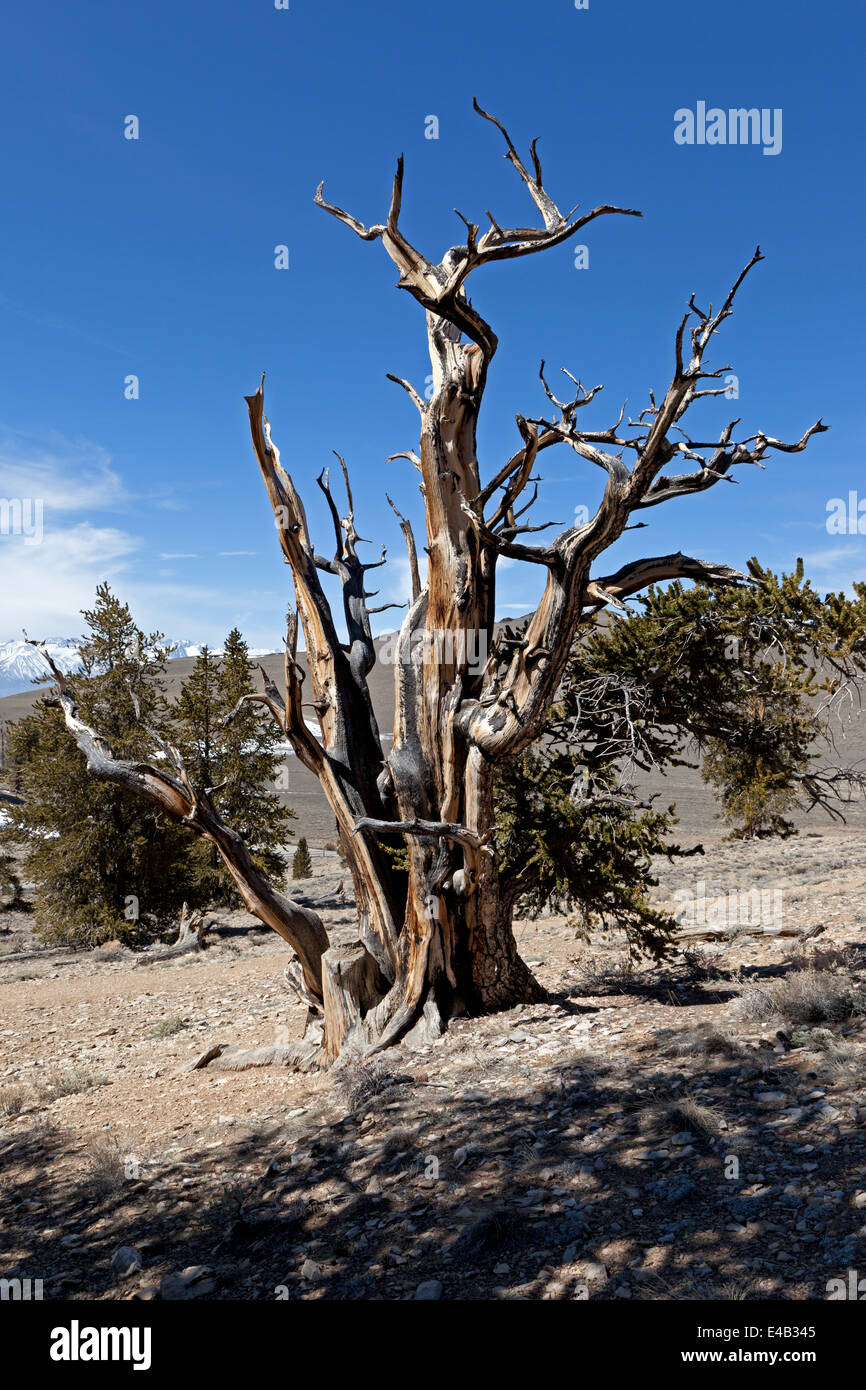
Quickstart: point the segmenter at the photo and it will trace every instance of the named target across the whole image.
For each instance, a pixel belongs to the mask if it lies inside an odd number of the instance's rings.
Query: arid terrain
[[[866,830],[813,828],[789,840],[738,844],[704,836],[705,855],[657,865],[659,899],[691,911],[680,951],[666,965],[629,967],[621,932],[599,932],[588,943],[564,917],[519,923],[518,942],[549,994],[549,1002],[482,1019],[457,1021],[435,1045],[387,1051],[375,1064],[312,1074],[293,1073],[267,1050],[301,1035],[306,1013],[284,984],[285,946],[243,913],[216,914],[208,948],[169,964],[146,963],[123,948],[34,956],[27,913],[0,917],[0,1186],[0,1275],[43,1279],[46,1298],[519,1299],[826,1298],[828,1281],[866,1267],[866,1030]],[[335,857],[319,857],[305,893],[331,898],[342,875]],[[352,937],[352,904],[322,913],[336,940]],[[260,1047],[262,1065],[230,1070],[233,1053]],[[764,893],[758,921],[742,894]]]

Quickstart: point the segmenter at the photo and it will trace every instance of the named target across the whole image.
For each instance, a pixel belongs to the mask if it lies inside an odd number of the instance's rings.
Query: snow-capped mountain
[[[37,650],[23,639],[0,641],[0,697],[15,694],[29,690],[34,679],[48,674],[48,668]],[[45,641],[48,651],[57,666],[65,673],[73,673],[81,667],[77,640],[58,638]],[[165,645],[173,648],[172,658],[200,656],[203,644],[186,641],[167,641]],[[250,657],[256,659],[269,654],[269,649],[250,648]],[[222,655],[222,648],[210,648],[213,655]]]
[[[22,639],[0,642],[0,696],[14,694],[28,689],[34,679],[49,673],[45,663],[38,651]],[[77,644],[69,639],[49,639],[46,643],[49,654],[64,674],[78,669],[79,659]]]

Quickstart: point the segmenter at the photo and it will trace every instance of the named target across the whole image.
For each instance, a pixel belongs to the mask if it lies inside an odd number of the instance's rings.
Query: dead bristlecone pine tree
[[[301,837],[293,857],[292,870],[292,878],[295,880],[311,878],[312,874],[312,861],[306,838]]]
[[[368,1055],[408,1037],[431,1039],[458,1013],[495,1012],[544,995],[517,951],[512,928],[513,895],[499,877],[492,788],[497,764],[527,748],[545,724],[579,623],[653,583],[679,577],[724,584],[744,579],[736,570],[679,553],[628,562],[613,574],[595,568],[601,556],[648,508],[712,488],[739,464],[759,464],[771,450],[803,451],[820,420],[792,444],[758,433],[737,443],[732,422],[710,443],[683,419],[698,399],[725,393],[718,381],[730,368],[705,366],[705,353],[750,269],[762,258],[757,249],[715,312],[690,301],[673,339],[671,384],[630,422],[584,430],[585,409],[602,388],[587,389],[575,378],[559,400],[541,366],[546,415],[516,415],[515,451],[482,467],[475,448],[478,419],[497,336],[467,295],[468,277],[483,267],[556,249],[603,216],[639,217],[635,210],[602,204],[583,214],[562,213],[545,188],[535,140],[524,162],[503,125],[475,104],[476,112],[495,127],[542,225],[509,227],[488,212],[485,230],[460,214],[466,235],[437,261],[408,242],[400,227],[404,161],[399,160],[386,220],[368,227],[316,191],[315,204],[366,242],[380,243],[399,271],[398,287],[416,299],[423,313],[432,374],[426,400],[408,381],[395,377],[420,419],[420,444],[396,454],[417,468],[426,515],[423,572],[410,523],[397,511],[409,554],[412,597],[392,652],[395,687],[393,743],[385,756],[367,682],[376,658],[366,586],[373,564],[362,562],[348,470],[340,457],[347,506],[337,506],[325,471],[317,478],[333,519],[333,554],[325,557],[313,543],[300,494],[281,460],[264,411],[264,383],[247,399],[252,440],[294,584],[295,609],[289,615],[283,691],[263,676],[264,690],[243,700],[265,706],[305,766],[318,778],[336,818],[357,904],[357,944],[332,948],[317,912],[288,898],[257,868],[241,835],[220,818],[218,791],[193,785],[177,750],[164,744],[154,766],[117,762],[102,737],[79,720],[73,691],[56,669],[64,717],[95,775],[139,791],[217,846],[249,909],[290,943],[298,958],[297,989],[324,1021],[323,1063],[346,1053]],[[541,453],[561,444],[606,475],[601,503],[592,518],[541,541],[528,518]],[[501,560],[532,564],[547,576],[542,598],[520,638],[498,636],[494,625],[497,565]],[[322,583],[322,573],[339,579],[348,641],[343,644]],[[318,735],[304,721],[311,707],[318,716]],[[307,670],[297,660],[300,626]]]

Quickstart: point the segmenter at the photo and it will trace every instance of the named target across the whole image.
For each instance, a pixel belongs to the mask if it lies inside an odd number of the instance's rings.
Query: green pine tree
[[[652,858],[662,853],[677,854],[667,838],[676,822],[674,807],[659,811],[643,808],[620,787],[621,758],[607,740],[599,724],[593,729],[584,722],[577,733],[567,676],[565,688],[542,737],[521,756],[498,767],[495,785],[496,824],[503,895],[526,916],[572,912],[574,927],[585,937],[595,928],[623,927],[632,954],[664,957],[677,927],[674,919],[651,903],[650,892],[657,882],[652,873]]]
[[[194,786],[208,788],[215,787],[221,779],[216,774],[222,718],[226,712],[218,682],[218,663],[206,644],[196,660],[192,671],[182,687],[173,714],[176,741]],[[225,900],[227,894],[225,873],[219,853],[214,846],[201,838],[191,842],[189,850],[193,873],[201,899],[209,903]]]
[[[752,560],[748,585],[720,589],[678,582],[651,590],[639,600],[643,611],[620,617],[607,613],[603,622],[580,633],[544,734],[522,757],[496,770],[497,835],[506,890],[525,912],[575,911],[582,930],[601,924],[624,926],[634,951],[664,954],[676,924],[652,905],[652,856],[684,853],[670,839],[676,823],[675,807],[656,810],[641,806],[636,779],[650,769],[697,764],[719,795],[721,813],[738,837],[791,833],[790,811],[820,805],[838,817],[841,802],[864,781],[853,769],[828,776],[817,764],[828,743],[827,703],[845,682],[861,682],[866,672],[866,585],[855,585],[855,598],[817,594],[804,577],[802,561],[791,575],[776,576]]]
[[[180,742],[185,763],[194,785],[202,787],[216,786],[214,771],[221,722],[224,711],[218,679],[218,663],[206,644],[202,649],[187,680],[183,684],[173,713],[175,723],[181,735]]]
[[[193,779],[198,785],[214,788],[214,802],[222,818],[245,838],[258,865],[276,880],[285,876],[285,862],[280,851],[289,835],[288,823],[295,816],[271,789],[277,774],[279,733],[254,705],[241,707],[226,726],[226,717],[234,712],[242,697],[256,690],[247,644],[236,627],[227,637],[222,657],[217,660],[205,647],[181,693],[174,712],[176,740]],[[238,905],[241,900],[216,851],[204,841],[196,841],[191,850],[199,892],[208,902]]]
[[[792,574],[778,577],[752,560],[749,566],[752,584],[719,589],[697,584],[685,587],[679,580],[663,589],[652,588],[639,600],[644,610],[592,634],[586,647],[587,672],[630,682],[646,699],[649,760],[658,763],[688,761],[691,748],[698,754],[703,778],[717,790],[722,814],[737,836],[748,838],[763,834],[790,834],[790,811],[820,802],[830,810],[834,801],[816,779],[816,764],[828,731],[818,697],[829,692],[832,681],[823,657],[830,644],[837,646],[841,623],[850,637],[856,625],[848,602],[836,611],[806,581],[801,560]]]
[[[19,877],[16,870],[14,858],[11,852],[6,849],[0,840],[0,910],[18,905],[21,901],[21,886]]]
[[[25,869],[35,884],[36,930],[44,939],[88,946],[116,936],[133,941],[155,936],[175,919],[184,900],[196,901],[188,869],[188,841],[182,829],[136,796],[91,778],[58,709],[42,703],[11,728],[10,743],[25,803],[13,810],[10,834],[25,847]],[[83,720],[98,727],[118,758],[150,757],[153,742],[144,726],[160,731],[166,728],[166,706],[162,685],[166,654],[160,633],[146,637],[107,584],[99,585],[94,608],[83,613],[88,628],[80,647],[83,674],[73,679]]]
[[[312,861],[306,838],[302,837],[299,841],[293,857],[292,876],[293,880],[306,879],[312,876]]]

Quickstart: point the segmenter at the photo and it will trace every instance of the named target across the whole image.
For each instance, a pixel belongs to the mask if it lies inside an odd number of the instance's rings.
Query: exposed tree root
[[[323,1046],[305,1042],[294,1042],[289,1044],[266,1046],[249,1049],[239,1049],[216,1056],[209,1065],[219,1070],[240,1071],[273,1065],[283,1066],[298,1072],[313,1072],[327,1065]]]

